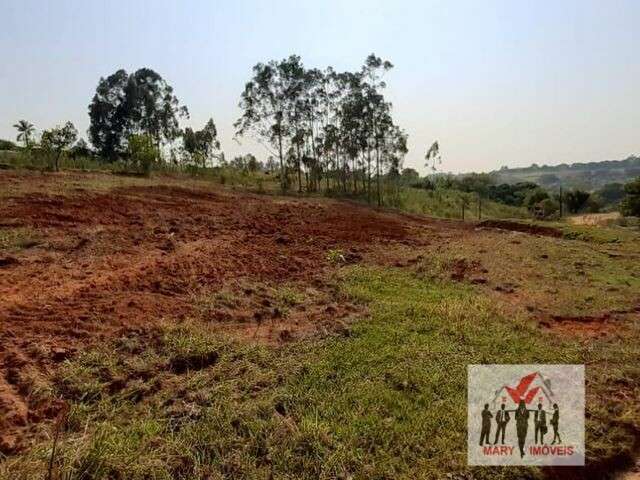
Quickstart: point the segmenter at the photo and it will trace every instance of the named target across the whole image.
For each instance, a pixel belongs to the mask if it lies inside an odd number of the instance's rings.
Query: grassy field
[[[507,311],[478,287],[446,279],[429,261],[412,269],[357,266],[341,269],[333,278],[342,295],[367,306],[370,315],[336,335],[277,348],[246,344],[220,335],[199,323],[170,324],[159,330],[122,338],[64,363],[57,375],[55,390],[39,394],[66,397],[71,403],[68,422],[55,459],[55,471],[65,479],[276,478],[441,478],[443,472],[453,472],[453,478],[543,478],[546,472],[534,469],[469,469],[466,465],[466,365],[472,363],[587,363],[588,384],[587,440],[589,459],[597,465],[600,461],[632,454],[635,443],[634,428],[640,427],[640,404],[623,402],[639,394],[640,324],[632,322],[619,324],[614,334],[588,340],[541,330],[525,315]],[[33,478],[44,473],[51,454],[51,442],[45,442],[25,456],[9,459],[0,465],[0,478]],[[442,265],[447,261],[445,253],[435,256]],[[165,373],[148,376],[162,365]]]
[[[503,479],[540,478],[603,478],[630,467],[637,454],[640,432],[640,325],[638,321],[640,234],[632,229],[556,223],[563,235],[559,238],[486,228],[438,222],[419,227],[429,232],[428,243],[387,245],[384,251],[349,264],[340,249],[328,248],[323,255],[330,268],[325,287],[337,305],[354,304],[356,317],[324,333],[272,346],[228,333],[208,315],[230,305],[245,305],[246,297],[261,289],[285,319],[290,309],[303,316],[311,297],[307,286],[295,283],[251,283],[249,287],[199,291],[192,293],[193,315],[176,318],[168,310],[157,323],[110,338],[63,361],[54,371],[23,370],[21,387],[31,403],[45,404],[63,401],[67,405],[58,422],[42,422],[34,446],[0,461],[0,479],[45,478],[53,457],[52,478],[71,480],[90,479],[346,478],[359,479],[416,478]],[[475,363],[577,363],[587,365],[587,453],[589,469],[554,472],[532,468],[471,468],[466,465],[466,366]],[[11,183],[11,196],[29,195],[45,187],[51,195],[78,195],[78,188],[101,194],[120,187],[179,186],[183,188],[211,189],[211,182],[170,177],[139,178],[73,173],[55,176],[55,183],[33,173],[29,180]],[[0,253],[10,253],[23,262],[42,238],[37,228],[0,228]],[[272,201],[288,204],[296,200],[281,198]]]
[[[71,158],[63,155],[60,160],[60,169],[66,181],[53,183],[57,188],[62,187],[61,194],[67,193],[69,189],[80,188],[106,190],[117,187],[149,184],[149,178],[155,178],[157,183],[164,183],[174,181],[188,186],[203,182],[262,193],[275,193],[278,189],[278,183],[269,174],[248,172],[228,167],[202,168],[193,166],[187,167],[165,163],[154,166],[147,179],[129,165],[121,161],[111,163],[88,157]],[[7,151],[0,151],[0,167],[18,172],[21,176],[31,174],[35,177],[42,178],[40,173],[49,171],[51,167],[49,160],[43,155],[30,155],[23,152]],[[19,181],[21,191],[7,190],[0,193],[0,198],[24,192],[29,186]],[[42,185],[34,185],[31,189],[35,192],[42,189]]]
[[[462,201],[465,199],[465,219],[478,219],[478,200],[476,195],[452,190],[436,190],[432,191],[407,187],[401,187],[399,195],[386,195],[385,204],[408,212],[443,218],[462,218]],[[176,181],[194,185],[198,182],[208,182],[229,187],[261,193],[281,194],[277,179],[271,174],[243,172],[233,168],[186,169],[178,166],[165,165],[153,171],[152,176],[160,177],[162,182],[173,176]],[[71,189],[76,188],[107,189],[119,186],[138,185],[148,183],[134,175],[127,175],[127,166],[122,162],[109,163],[101,162],[91,158],[81,158],[75,159],[62,157],[60,168],[69,172],[84,173],[94,172],[89,185],[85,185],[87,175],[76,177],[70,176],[64,188]],[[16,152],[0,152],[0,163],[24,172],[31,170],[36,174],[50,167],[45,159]],[[481,202],[481,218],[530,218],[529,214],[525,208],[515,207],[484,199]],[[297,182],[290,186],[289,194],[297,197]],[[0,197],[15,194],[11,191],[0,192]],[[322,192],[302,194],[308,196],[318,196]],[[367,201],[366,196],[360,195],[356,199]],[[330,192],[331,196],[341,196],[336,192]],[[375,205],[375,195],[370,200]]]
[[[589,363],[589,405],[588,440],[592,458],[620,453],[615,447],[634,443],[623,422],[640,421],[638,409],[613,409],[620,416],[621,427],[611,428],[605,420],[613,410],[606,397],[613,379],[640,379],[640,371],[633,361],[640,353],[639,343],[620,350],[620,341],[599,341],[588,345],[538,332],[524,318],[503,318],[492,306],[490,301],[467,286],[425,279],[404,271],[354,267],[341,273],[339,281],[343,293],[369,305],[372,315],[339,336],[278,349],[245,345],[209,332],[201,325],[168,326],[151,338],[129,337],[65,363],[59,374],[58,393],[74,400],[55,466],[63,478],[440,478],[442,472],[466,472],[466,364],[471,363]],[[51,452],[49,443],[23,457],[3,463],[4,478],[31,478],[43,472]],[[532,469],[472,469],[473,478],[539,478],[543,473]],[[159,364],[169,366],[161,377],[145,378]],[[118,378],[118,393],[109,393]],[[216,357],[210,368],[198,369]],[[639,338],[637,325],[629,333]],[[183,372],[185,361],[192,369]]]
[[[462,218],[462,206],[463,198],[466,198],[465,213],[465,219],[478,219],[478,200],[476,195],[450,190],[425,190],[413,188],[403,188],[400,195],[400,209],[409,212],[443,218]],[[480,214],[481,218],[530,218],[529,214],[525,208],[515,207],[491,201],[486,199],[481,199]]]

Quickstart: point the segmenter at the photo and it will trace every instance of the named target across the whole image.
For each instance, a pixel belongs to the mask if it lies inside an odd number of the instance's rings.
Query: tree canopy
[[[100,79],[94,96],[89,106],[90,125],[89,130],[89,138],[96,149],[105,157],[114,158],[124,153],[127,148],[127,139],[134,134],[148,134],[158,146],[176,140],[180,135],[179,118],[188,117],[187,107],[181,106],[170,85],[156,72],[147,68],[142,68],[131,74],[122,69],[107,77]]]
[[[58,171],[60,157],[64,151],[70,148],[77,140],[78,133],[72,122],[68,121],[65,125],[52,128],[43,132],[41,142],[42,148],[52,154],[54,171]]]
[[[581,190],[577,189],[572,191],[567,192],[564,199],[567,205],[569,212],[574,213],[578,213],[586,204],[589,199],[590,195],[588,192]]]
[[[628,216],[640,216],[640,177],[639,177],[624,186],[625,196],[620,205],[622,214]]]
[[[290,173],[295,172],[299,190],[305,185],[308,191],[317,191],[324,179],[326,190],[331,187],[353,192],[366,191],[370,200],[373,192],[372,181],[376,180],[376,193],[379,204],[381,199],[381,177],[394,172],[398,173],[407,150],[407,135],[392,121],[391,106],[382,93],[386,85],[382,79],[384,73],[392,68],[392,64],[372,54],[367,58],[359,71],[338,73],[330,66],[323,70],[306,68],[299,56],[293,55],[280,61],[274,60],[254,66],[252,79],[246,84],[239,103],[243,113],[235,124],[237,136],[251,135],[263,144],[280,165],[280,181],[283,189],[287,189],[291,181]]]
[[[21,120],[12,126],[18,130],[18,134],[15,140],[24,142],[24,147],[29,147],[29,143],[32,137],[35,132],[35,128],[33,124],[25,120]]]
[[[208,160],[213,157],[220,148],[220,143],[217,138],[217,130],[215,125],[213,119],[210,119],[202,130],[195,131],[189,127],[185,129],[183,137],[183,146],[185,151],[190,155],[193,162],[205,168]]]

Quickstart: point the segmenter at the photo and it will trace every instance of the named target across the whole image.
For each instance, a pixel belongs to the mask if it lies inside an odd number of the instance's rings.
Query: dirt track
[[[296,282],[322,287],[327,270],[333,268],[326,258],[328,250],[339,249],[358,259],[370,255],[383,259],[390,245],[410,246],[424,244],[428,223],[373,211],[358,205],[319,200],[300,201],[283,198],[188,189],[166,186],[120,188],[109,193],[77,192],[69,197],[31,194],[4,199],[0,204],[0,223],[4,228],[19,227],[31,229],[41,237],[39,245],[3,256],[4,263],[0,270],[0,448],[8,453],[17,449],[33,424],[55,415],[59,405],[40,405],[30,400],[29,385],[34,371],[49,375],[55,364],[94,342],[125,333],[128,329],[145,328],[162,320],[180,320],[193,314],[193,292],[218,289],[243,280],[273,284]],[[313,331],[321,322],[348,314],[330,305],[324,310],[304,312],[305,322],[287,325],[285,318],[277,328],[265,329],[262,334],[268,342],[290,339],[297,328]]]

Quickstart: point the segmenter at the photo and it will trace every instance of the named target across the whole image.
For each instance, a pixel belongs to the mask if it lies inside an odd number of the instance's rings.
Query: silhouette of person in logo
[[[529,412],[526,407],[524,400],[521,399],[515,413],[517,436],[521,457],[524,457],[524,446],[526,438],[528,428]]]
[[[491,419],[493,416],[489,409],[489,404],[485,404],[482,413],[482,424],[480,441],[479,445],[482,446],[485,440],[487,444],[490,444],[490,439],[489,439],[491,427]]]
[[[535,412],[534,416],[535,434],[535,443],[538,443],[538,436],[539,438],[539,443],[544,445],[544,436],[547,431],[546,418],[546,412],[542,408],[542,403],[538,403],[538,408]]]
[[[506,426],[510,419],[509,413],[505,409],[505,404],[502,404],[501,409],[496,412],[496,417],[497,428],[495,436],[494,445],[498,443],[499,437],[501,433],[501,444],[505,444],[505,434]]]
[[[558,405],[554,402],[553,407],[554,411],[550,423],[553,426],[554,436],[552,444],[555,444],[557,438],[558,443],[562,443],[559,432],[559,410]]]

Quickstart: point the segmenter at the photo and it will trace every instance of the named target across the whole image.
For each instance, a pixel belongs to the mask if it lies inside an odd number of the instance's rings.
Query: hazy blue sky
[[[357,69],[371,51],[393,62],[396,68],[388,75],[388,95],[393,102],[395,120],[409,132],[410,151],[404,166],[422,167],[424,151],[434,139],[440,140],[445,171],[489,170],[503,166],[618,159],[640,151],[640,1],[428,1],[320,0],[152,1],[132,0],[22,1],[2,0],[0,42],[0,138],[14,138],[13,122],[24,117],[42,129],[71,119],[85,137],[88,124],[87,107],[100,77],[122,68],[130,71],[143,66],[155,69],[173,86],[178,97],[192,112],[188,123],[200,128],[211,115],[217,123],[226,156],[252,151],[262,158],[265,152],[253,142],[234,143],[232,123],[238,116],[237,99],[255,63],[299,53],[307,66]]]

